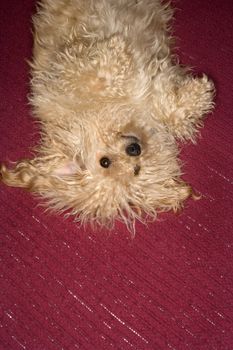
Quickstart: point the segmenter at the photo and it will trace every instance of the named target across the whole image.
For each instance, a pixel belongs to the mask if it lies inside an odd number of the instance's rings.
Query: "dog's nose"
[[[137,164],[134,168],[134,175],[137,176],[139,174],[141,167],[138,165]]]
[[[141,146],[137,143],[133,143],[129,145],[126,148],[126,153],[130,156],[139,156],[141,153]]]

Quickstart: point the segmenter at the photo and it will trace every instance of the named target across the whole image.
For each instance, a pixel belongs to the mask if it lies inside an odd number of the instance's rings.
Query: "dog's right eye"
[[[100,160],[100,163],[101,167],[106,168],[108,168],[111,164],[111,160],[110,159],[106,157],[102,157]]]
[[[126,148],[126,153],[130,156],[139,156],[141,153],[141,148],[139,144],[137,143],[133,143],[129,145]]]

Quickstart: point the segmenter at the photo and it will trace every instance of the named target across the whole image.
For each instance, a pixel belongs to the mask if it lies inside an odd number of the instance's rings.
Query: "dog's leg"
[[[164,82],[163,87],[164,95],[160,97],[159,108],[162,113],[162,118],[168,129],[175,137],[181,140],[190,140],[195,141],[195,137],[198,130],[202,125],[203,116],[211,111],[213,107],[214,85],[212,81],[208,79],[205,75],[200,78],[187,75],[176,81],[167,81],[167,86]]]

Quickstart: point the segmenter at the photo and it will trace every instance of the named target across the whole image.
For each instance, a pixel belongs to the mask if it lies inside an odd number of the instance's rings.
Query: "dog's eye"
[[[139,144],[137,143],[133,143],[129,145],[126,148],[126,153],[130,156],[139,156],[141,153],[141,148]]]
[[[100,163],[101,167],[106,168],[108,168],[111,164],[111,160],[110,159],[106,157],[102,157],[100,160]]]

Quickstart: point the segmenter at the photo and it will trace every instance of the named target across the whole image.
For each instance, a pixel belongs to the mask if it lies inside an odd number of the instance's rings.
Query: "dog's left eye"
[[[100,160],[100,163],[101,167],[106,168],[108,168],[111,164],[111,160],[110,159],[106,157],[102,157]]]
[[[141,153],[141,146],[137,143],[133,143],[129,145],[126,148],[126,153],[130,156],[139,156]]]

